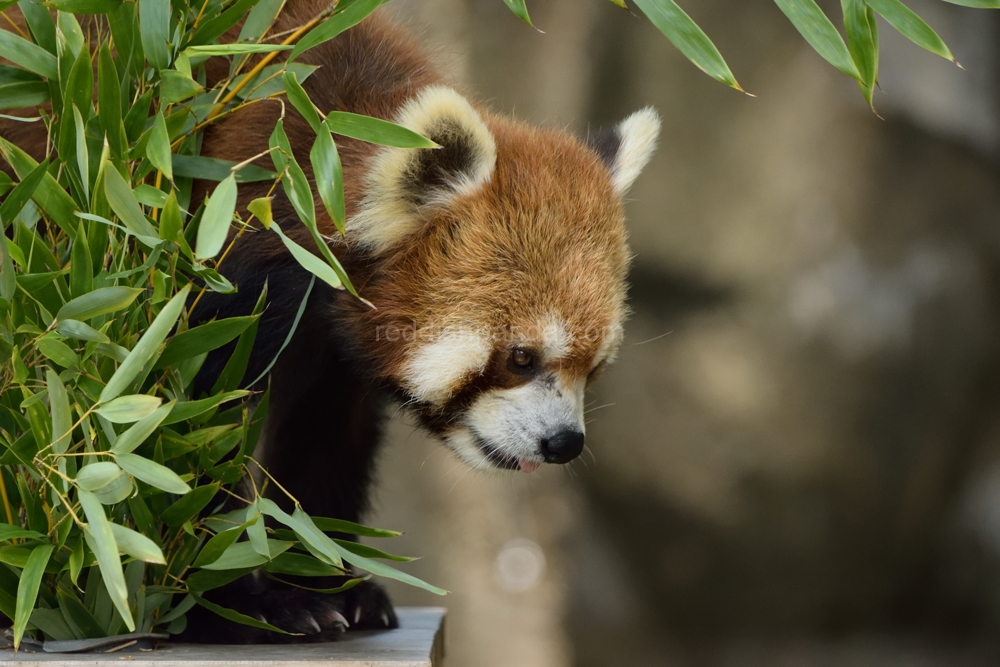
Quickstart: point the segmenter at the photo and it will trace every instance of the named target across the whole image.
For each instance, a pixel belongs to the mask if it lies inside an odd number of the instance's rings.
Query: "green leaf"
[[[118,171],[112,165],[107,165],[104,171],[104,183],[105,195],[112,209],[127,229],[137,235],[158,238],[158,234],[156,230],[147,220],[129,185]]]
[[[256,567],[233,570],[225,570],[215,571],[202,569],[190,574],[186,578],[185,583],[191,593],[208,591],[228,584],[257,569]]]
[[[50,408],[53,441],[52,448],[56,454],[62,454],[66,452],[72,440],[72,429],[73,423],[67,390],[59,376],[51,370],[46,370],[46,379]]]
[[[120,467],[133,476],[154,487],[170,493],[185,495],[191,491],[191,487],[169,468],[134,454],[121,454],[116,456],[116,460]]]
[[[249,394],[249,391],[241,390],[229,392],[201,400],[177,402],[167,418],[163,421],[163,425],[168,425],[184,421],[199,415],[223,403],[243,397]]]
[[[42,181],[34,192],[32,198],[38,205],[71,239],[75,237],[77,223],[74,216],[74,211],[78,206],[61,185],[55,179],[51,174],[46,173]],[[18,177],[23,180],[33,170],[38,166],[37,162],[22,150],[0,137],[0,156],[13,167]]]
[[[314,524],[323,531],[349,534],[368,537],[383,538],[395,537],[403,534],[396,531],[367,527],[356,523],[338,519],[319,517],[313,517]]]
[[[306,34],[296,45],[289,57],[291,61],[306,51],[332,39],[344,31],[360,22],[388,0],[356,0],[345,9],[326,20]]]
[[[169,65],[169,25],[171,8],[169,0],[138,0],[140,33],[143,50],[147,59],[152,67],[157,70],[164,70]]]
[[[295,576],[323,577],[334,576],[342,576],[344,571],[340,569],[327,564],[311,556],[290,552],[286,552],[278,556],[262,568],[266,571],[275,574],[287,574]]]
[[[177,103],[203,91],[204,89],[201,85],[190,76],[182,72],[175,70],[162,69],[160,73],[161,79],[161,96],[162,100],[168,103]]]
[[[125,155],[128,149],[127,140],[122,118],[121,91],[117,71],[106,41],[100,46],[98,62],[98,82],[99,122],[106,135],[106,139],[113,155],[119,157]]]
[[[199,156],[176,155],[172,156],[173,173],[177,176],[208,180],[221,181],[235,174],[236,183],[243,183],[275,180],[278,176],[277,172],[270,171],[247,163],[234,173],[231,169],[239,163],[230,161]]]
[[[118,437],[110,448],[111,453],[117,455],[130,453],[143,443],[170,414],[177,401],[171,401],[160,406],[150,414],[142,418]]]
[[[148,184],[142,184],[133,189],[133,193],[139,203],[154,208],[164,208],[168,200],[168,195],[167,193]],[[162,226],[163,226],[161,221],[160,230],[161,238],[164,238]],[[172,168],[170,172],[172,179]]]
[[[144,535],[123,526],[111,523],[110,526],[118,547],[119,551],[139,560],[159,564],[166,564],[162,551],[154,542]]]
[[[36,601],[42,577],[54,547],[52,544],[44,544],[33,548],[26,564],[21,574],[17,591],[16,610],[14,621],[14,644],[15,648],[19,647]]]
[[[174,527],[179,526],[193,517],[206,507],[212,500],[218,491],[221,484],[215,483],[197,487],[166,508],[160,515],[161,520],[169,526]]]
[[[534,27],[529,17],[525,2],[524,0],[504,0],[505,3],[512,12],[519,18],[530,26]]]
[[[263,36],[273,23],[284,4],[283,0],[262,0],[255,4],[244,22],[238,38],[238,42],[256,42]]]
[[[308,123],[314,132],[319,132],[322,125],[322,121],[317,110],[302,87],[299,83],[294,72],[286,71],[283,75],[283,81],[286,93],[288,99]]]
[[[873,107],[873,92],[878,79],[878,62],[879,58],[877,25],[874,12],[865,4],[864,0],[841,0],[849,51],[860,74],[859,86],[870,107]]]
[[[297,635],[302,633],[291,633],[231,609],[226,608],[211,602],[198,595],[194,595],[197,604],[230,621],[237,623],[286,635]]]
[[[73,368],[79,366],[80,360],[76,353],[64,343],[50,336],[40,338],[37,344],[38,348],[42,355],[59,365],[65,368]]]
[[[106,14],[114,11],[122,4],[122,0],[48,0],[45,5],[66,12],[74,14]]]
[[[117,464],[107,461],[101,461],[88,464],[82,467],[77,474],[75,482],[78,487],[84,490],[93,492],[104,487],[117,479],[123,473]]]
[[[714,79],[739,91],[743,91],[719,51],[707,36],[687,14],[672,0],[635,0],[636,5],[671,42],[686,57],[697,67]]]
[[[229,231],[235,209],[237,194],[237,184],[232,174],[218,184],[212,194],[204,211],[198,231],[195,252],[196,258],[200,259],[213,258],[221,251]]]
[[[266,230],[270,225],[273,219],[272,210],[272,197],[263,197],[252,200],[247,206],[247,210],[261,221]]]
[[[326,117],[325,124],[333,133],[380,145],[403,148],[439,148],[438,144],[415,132],[397,124],[371,117],[347,112],[332,111]]]
[[[0,84],[0,110],[26,108],[40,105],[50,99],[49,85],[42,81],[33,81],[31,82],[20,82]]]
[[[112,423],[132,423],[150,415],[159,408],[163,398],[142,394],[121,396],[105,403],[96,409],[97,413]]]
[[[338,231],[343,235],[345,231],[345,215],[344,188],[342,167],[338,152],[329,130],[323,126],[319,131],[310,152],[310,161],[313,168],[316,186],[325,208]]]
[[[45,160],[32,169],[27,175],[9,194],[0,207],[0,219],[7,221],[13,221],[31,198],[46,175],[49,162]]]
[[[445,590],[427,583],[417,578],[378,561],[373,560],[352,552],[335,543],[343,559],[352,565],[378,576],[394,579],[412,586],[418,587],[438,595],[448,594]]]
[[[251,316],[227,318],[210,322],[178,334],[172,338],[158,359],[155,368],[161,368],[172,365],[178,362],[218,348],[233,340],[251,325],[258,318]]]
[[[865,0],[866,4],[886,19],[887,22],[903,35],[922,48],[953,62],[954,57],[946,45],[936,33],[915,13],[898,0]]]
[[[0,29],[0,56],[43,77],[54,81],[58,79],[58,70],[56,57],[41,47],[26,40],[12,32]]]
[[[411,562],[418,559],[413,557],[400,556],[391,554],[371,546],[348,540],[335,539],[334,541],[343,548],[355,554],[368,558],[378,558],[385,559],[397,562]]]
[[[128,603],[128,591],[120,561],[117,544],[101,503],[93,493],[79,489],[78,496],[89,523],[84,528],[84,534],[91,551],[95,554],[105,587],[112,602],[126,624],[130,632],[135,630],[135,624]]]
[[[336,289],[342,289],[343,286],[334,270],[325,262],[302,247],[283,233],[277,223],[272,223],[270,229],[277,233],[286,247],[299,264],[305,269],[328,284]]]
[[[257,553],[249,541],[237,542],[228,547],[217,560],[201,567],[207,570],[229,570],[260,566],[292,547],[295,542],[272,540],[268,539],[267,544],[270,553],[270,557]]]
[[[160,110],[154,117],[149,140],[147,144],[146,155],[152,165],[161,172],[167,179],[172,181],[173,177],[170,142],[164,118]]]
[[[1000,0],[943,0],[946,2],[957,5],[976,8],[994,8],[992,9],[1000,8]]]
[[[89,201],[90,195],[89,153],[86,141],[86,134],[82,114],[74,103],[73,108],[75,131],[75,145],[77,161],[77,166],[84,192],[84,198]]]
[[[269,44],[256,44],[234,43],[232,44],[216,44],[193,46],[186,48],[185,52],[189,57],[202,56],[224,56],[257,53],[263,53],[288,50],[292,49],[291,45]]]
[[[133,488],[132,478],[123,471],[119,470],[119,474],[103,486],[93,490],[95,496],[102,505],[114,505],[124,500],[132,494]]]
[[[119,367],[100,395],[100,402],[107,402],[117,397],[132,381],[154,356],[179,317],[190,291],[190,284],[184,288],[167,303],[153,321],[125,360]]]
[[[46,535],[38,532],[25,529],[8,524],[0,524],[0,542],[9,541],[15,539],[47,539]]]
[[[847,48],[836,29],[814,0],[775,0],[776,3],[806,40],[822,57],[839,70],[855,79],[860,81],[861,77]]]
[[[247,528],[260,520],[260,514],[256,514],[251,518],[241,525],[218,533],[205,543],[192,566],[202,568],[217,561],[237,540]]]
[[[109,343],[110,339],[104,334],[94,329],[81,321],[71,319],[59,322],[56,328],[57,333],[70,338],[75,338],[81,340],[98,342],[103,343]]]
[[[119,287],[103,287],[73,299],[61,307],[56,316],[57,320],[86,320],[105,314],[119,311],[129,306],[144,289],[139,288]]]
[[[265,514],[273,518],[294,531],[299,538],[308,548],[311,552],[326,563],[335,567],[342,568],[343,564],[335,543],[313,523],[312,519],[297,506],[291,516],[279,508],[273,501],[263,498],[258,498],[257,502]]]
[[[77,598],[74,594],[69,592],[64,586],[59,586],[56,591],[59,607],[65,617],[75,625],[85,637],[96,638],[105,636],[107,632],[97,621],[91,612]]]

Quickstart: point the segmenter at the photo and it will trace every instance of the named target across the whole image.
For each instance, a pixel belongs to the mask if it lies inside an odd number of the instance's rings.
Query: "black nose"
[[[564,464],[578,457],[582,452],[584,444],[584,433],[571,430],[563,430],[550,437],[542,439],[540,445],[542,454],[546,463]]]

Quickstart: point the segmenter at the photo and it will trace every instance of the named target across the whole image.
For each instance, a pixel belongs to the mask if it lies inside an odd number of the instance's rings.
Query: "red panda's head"
[[[626,315],[626,275],[630,259],[621,200],[653,152],[660,121],[651,109],[636,112],[591,147],[566,132],[539,129],[477,110],[451,88],[425,88],[399,112],[397,121],[442,145],[436,150],[382,149],[369,163],[363,200],[348,221],[348,241],[356,254],[369,258],[373,271],[364,293],[378,308],[362,316],[361,343],[382,374],[427,427],[473,467],[533,470],[541,462],[564,463],[579,455],[584,445],[584,387],[615,357]]]

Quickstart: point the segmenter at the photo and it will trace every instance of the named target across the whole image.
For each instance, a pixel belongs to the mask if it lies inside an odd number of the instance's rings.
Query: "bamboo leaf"
[[[161,172],[167,179],[172,181],[173,177],[170,142],[164,118],[160,110],[154,118],[149,139],[146,150],[146,155],[152,165]]]
[[[98,66],[98,118],[112,153],[116,158],[125,155],[128,149],[127,140],[122,118],[121,91],[117,71],[109,48],[107,43],[102,43],[99,51]]]
[[[326,210],[337,229],[341,234],[345,234],[345,215],[344,188],[342,167],[338,152],[329,130],[321,126],[310,152],[310,161],[313,169],[316,186]]]
[[[296,635],[302,633],[291,633],[283,630],[277,627],[240,613],[234,610],[226,608],[211,602],[198,595],[194,595],[197,604],[228,620],[236,623],[287,635]]]
[[[512,12],[519,18],[530,26],[534,27],[531,21],[526,7],[525,0],[504,0],[505,3]]]
[[[83,490],[92,492],[102,488],[114,481],[124,473],[117,464],[107,461],[100,461],[85,465],[79,471],[76,476],[75,481],[76,485]]]
[[[177,403],[174,400],[160,406],[153,412],[139,420],[116,439],[111,448],[111,453],[117,455],[130,453],[143,443],[169,415]]]
[[[129,185],[113,166],[108,165],[104,170],[104,185],[105,195],[112,209],[127,229],[137,235],[156,238],[158,234],[156,230],[147,220]]]
[[[196,94],[201,92],[205,89],[188,74],[175,70],[162,69],[160,73],[161,79],[161,99],[168,103],[175,103],[183,101]]]
[[[231,317],[209,322],[174,336],[161,354],[154,368],[161,368],[175,364],[180,361],[214,350],[230,342],[245,331],[257,318],[252,316]]]
[[[172,527],[177,527],[190,519],[206,507],[212,500],[218,491],[221,484],[215,483],[207,485],[198,486],[165,509],[160,515],[163,522]]]
[[[125,360],[119,367],[100,395],[100,402],[107,402],[115,398],[125,389],[148,362],[152,359],[179,317],[190,290],[190,286],[186,286],[168,302],[156,317]]]
[[[847,48],[836,29],[814,0],[775,0],[776,3],[806,40],[822,57],[839,70],[855,79],[860,81],[861,77]]]
[[[158,564],[166,564],[162,551],[154,542],[147,537],[133,530],[121,525],[110,523],[110,527],[114,536],[119,551],[142,561]]]
[[[169,65],[169,51],[168,46],[169,40],[170,0],[138,0],[140,34],[143,50],[147,59],[154,69],[163,70]]]
[[[355,0],[343,10],[335,14],[307,33],[296,45],[289,57],[290,61],[310,49],[332,39],[344,31],[360,22],[388,0]]]
[[[75,338],[80,340],[91,341],[102,343],[109,343],[110,339],[104,334],[94,329],[81,321],[69,319],[59,322],[56,328],[57,333],[70,338]]]
[[[33,549],[21,574],[17,591],[16,608],[14,623],[14,644],[15,648],[19,647],[36,601],[41,580],[54,547],[51,543],[37,546]]]
[[[56,57],[45,49],[28,41],[14,33],[6,30],[0,30],[0,57],[7,59],[11,62],[50,80],[58,80],[58,70]]]
[[[168,425],[180,422],[197,416],[226,402],[241,398],[251,393],[244,390],[237,390],[200,400],[179,402],[175,404],[172,410],[162,423]]]
[[[57,320],[87,320],[105,314],[119,311],[129,306],[143,290],[139,288],[117,287],[104,287],[82,295],[68,302],[60,308],[56,316]]]
[[[106,590],[113,604],[125,622],[130,632],[135,630],[135,624],[128,603],[128,591],[121,565],[117,544],[101,503],[93,493],[80,489],[78,493],[79,500],[87,517],[88,525],[84,527],[84,533],[88,546],[95,555]]]
[[[32,194],[32,198],[39,207],[71,238],[75,237],[77,223],[74,216],[76,204],[66,191],[55,179],[51,174],[45,173],[41,182]],[[0,137],[0,156],[11,165],[19,178],[23,179],[38,166],[37,162],[21,149]]]
[[[289,71],[285,71],[283,75],[283,81],[286,93],[288,99],[308,123],[314,132],[319,132],[322,125],[322,121],[317,110],[305,91],[299,83],[294,72]]]
[[[439,148],[438,144],[407,128],[384,120],[353,113],[337,111],[330,111],[326,117],[325,124],[333,133],[380,145],[403,148]]]
[[[270,229],[277,233],[286,247],[298,263],[305,269],[328,284],[336,289],[344,288],[337,275],[327,263],[298,244],[283,233],[277,223],[272,223]]]
[[[221,181],[212,194],[204,211],[198,231],[195,252],[196,258],[203,259],[215,257],[221,250],[228,234],[235,210],[237,191],[237,187],[234,175],[230,176]]]
[[[714,79],[739,91],[743,91],[718,50],[708,37],[686,13],[672,0],[635,0],[636,5],[671,42],[686,57],[697,67]]]
[[[106,14],[115,11],[121,5],[123,0],[48,0],[45,5],[56,9],[60,11],[76,14]]]
[[[31,539],[36,540],[47,539],[47,535],[34,531],[25,529],[8,524],[0,524],[0,542],[9,541],[15,539]]]
[[[175,472],[164,466],[134,454],[120,454],[116,456],[116,461],[121,468],[131,475],[156,488],[172,493],[183,495],[191,491],[190,486],[179,477]]]
[[[112,423],[130,423],[138,421],[150,415],[159,408],[162,402],[162,398],[143,394],[139,394],[119,397],[104,403],[96,409],[97,413]]]
[[[62,454],[66,452],[71,442],[71,429],[73,424],[68,395],[66,388],[59,376],[51,370],[46,370],[46,382],[48,391],[51,417],[52,433],[53,437],[52,448],[55,453]]]
[[[944,42],[919,16],[898,0],[865,0],[866,4],[879,14],[900,33],[919,46],[950,61],[954,61],[954,57]]]
[[[263,169],[252,164],[246,164],[234,173],[232,169],[238,163],[219,159],[200,156],[175,155],[172,158],[173,173],[177,176],[217,181],[221,181],[233,175],[237,183],[242,183],[275,180],[279,175],[275,172]]]
[[[185,52],[189,57],[202,56],[224,56],[246,54],[274,52],[278,51],[291,50],[293,47],[289,45],[271,44],[257,44],[236,43],[232,44],[216,44],[193,46],[186,48]]]
[[[218,559],[201,567],[207,570],[229,570],[260,566],[292,547],[295,542],[272,540],[268,539],[267,544],[270,556],[263,555],[256,552],[250,542],[246,541],[234,543],[226,549]]]

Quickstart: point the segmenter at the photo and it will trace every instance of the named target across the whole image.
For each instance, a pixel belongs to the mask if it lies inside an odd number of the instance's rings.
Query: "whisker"
[[[593,408],[585,409],[584,414],[589,414],[589,413],[606,407],[610,407],[616,405],[615,403],[608,403]]]
[[[635,343],[631,343],[633,346],[646,344],[647,343],[652,342],[671,334],[674,331],[672,330],[659,335],[654,337],[647,340]]]

